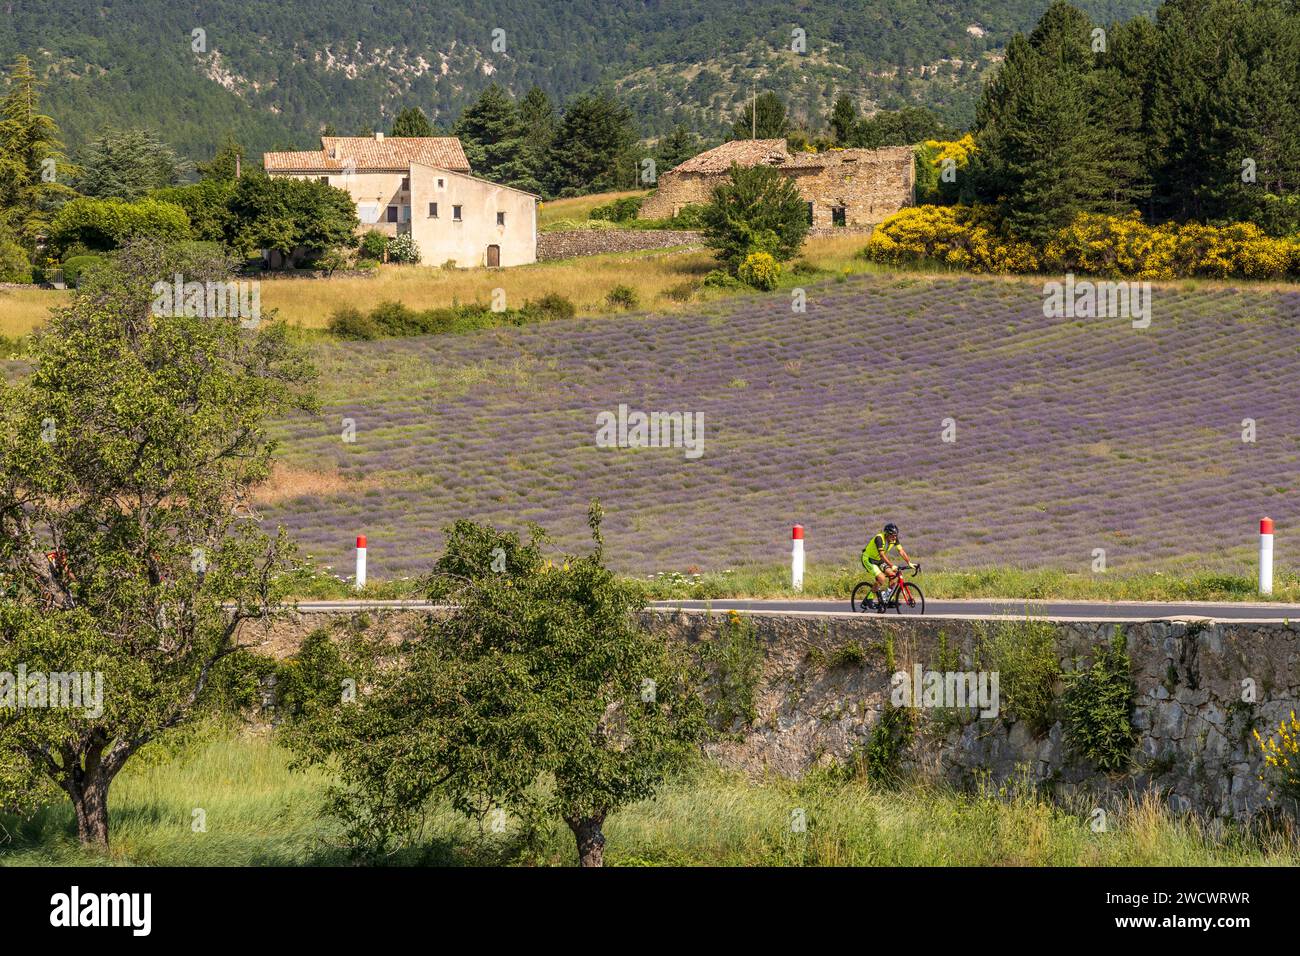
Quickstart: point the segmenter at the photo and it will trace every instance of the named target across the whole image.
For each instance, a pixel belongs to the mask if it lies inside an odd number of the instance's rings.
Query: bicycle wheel
[[[906,594],[901,588],[892,602],[892,606],[897,613],[924,614],[925,608],[925,600],[921,588],[909,581],[906,586]]]
[[[855,612],[873,610],[875,606],[874,593],[870,582],[863,581],[855,587],[851,597],[851,609]]]

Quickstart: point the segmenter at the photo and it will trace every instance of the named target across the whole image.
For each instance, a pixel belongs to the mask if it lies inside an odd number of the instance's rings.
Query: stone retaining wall
[[[1039,736],[1022,723],[1001,717],[940,720],[924,708],[906,766],[961,786],[974,786],[984,774],[996,785],[1024,774],[1059,797],[1077,794],[1098,798],[1151,789],[1177,809],[1243,819],[1269,805],[1267,790],[1258,778],[1263,760],[1251,731],[1265,735],[1300,702],[1300,625],[1211,624],[1195,621],[1163,621],[1137,624],[1057,623],[1056,653],[1065,670],[1086,665],[1122,626],[1134,681],[1132,723],[1136,733],[1129,772],[1105,775],[1073,755],[1059,720]],[[939,639],[959,655],[961,670],[971,669],[979,622],[934,619],[906,621],[868,618],[824,618],[766,615],[752,617],[766,660],[756,693],[757,719],[734,741],[711,745],[715,759],[748,772],[799,775],[816,764],[847,760],[865,744],[891,697],[891,674],[921,668],[939,670]],[[652,615],[651,622],[674,639],[696,642],[717,632],[721,618],[697,614]],[[856,657],[839,650],[854,643],[865,652],[857,664],[827,663]],[[892,645],[893,667],[887,665],[887,645]]]
[[[588,229],[538,233],[537,260],[542,261],[617,252],[631,252],[685,245],[701,245],[701,233],[693,231],[615,229]]]
[[[1040,735],[1010,717],[954,716],[923,708],[903,767],[966,788],[986,779],[996,785],[1025,776],[1061,799],[1077,796],[1099,801],[1146,790],[1155,791],[1176,810],[1194,809],[1209,816],[1245,819],[1269,805],[1267,788],[1258,779],[1263,761],[1251,731],[1267,736],[1283,717],[1300,708],[1300,624],[1217,624],[1195,620],[1170,620],[1141,623],[1054,622],[1056,655],[1065,671],[1088,666],[1120,627],[1132,663],[1134,743],[1127,772],[1104,774],[1073,754],[1059,719]],[[733,726],[731,739],[708,745],[711,757],[726,765],[754,774],[800,775],[815,766],[851,760],[864,747],[890,701],[893,673],[940,669],[940,642],[963,670],[973,669],[979,629],[997,625],[966,620],[748,614],[763,652],[762,674],[753,694],[757,717],[749,726]],[[292,652],[307,633],[339,614],[301,614],[246,628],[242,639],[280,658]],[[642,621],[671,639],[691,645],[714,638],[724,622],[721,614],[646,611]],[[419,634],[427,612],[366,612],[397,639]]]

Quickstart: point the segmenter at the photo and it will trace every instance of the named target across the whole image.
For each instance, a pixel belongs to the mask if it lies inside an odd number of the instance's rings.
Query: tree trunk
[[[605,840],[602,830],[605,814],[596,816],[577,818],[566,818],[566,822],[570,827],[575,837],[580,867],[603,867],[603,851]]]
[[[69,787],[69,794],[75,810],[79,840],[82,845],[108,849],[108,792],[111,778],[101,772],[85,778]]]

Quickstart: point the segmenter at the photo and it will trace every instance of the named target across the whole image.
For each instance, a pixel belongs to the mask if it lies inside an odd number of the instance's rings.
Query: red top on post
[[[802,525],[797,524],[793,527],[792,536],[792,540],[802,540],[804,537],[804,530]]]
[[[367,547],[366,538],[364,535],[359,535],[356,540],[357,540],[356,545],[358,549],[364,549]]]
[[[1272,519],[1267,517],[1261,518],[1260,527],[1260,533],[1271,535],[1274,533],[1274,523]]]

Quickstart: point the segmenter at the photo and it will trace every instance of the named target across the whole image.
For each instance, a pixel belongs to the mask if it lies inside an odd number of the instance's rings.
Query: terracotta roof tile
[[[733,141],[703,152],[675,167],[671,172],[709,174],[726,172],[733,163],[746,167],[763,164],[786,170],[817,169],[849,162],[865,161],[870,163],[893,162],[911,155],[911,147],[889,147],[876,150],[866,149],[834,149],[823,153],[791,152],[783,139]]]
[[[733,163],[743,166],[752,166],[761,164],[782,165],[791,157],[784,139],[765,139],[761,140],[739,140],[726,143],[701,153],[674,168],[671,172],[684,173],[710,173],[725,172]]]
[[[321,137],[322,147],[319,151],[269,152],[264,154],[264,167],[269,171],[343,171],[346,161],[353,160],[356,170],[405,169],[413,162],[460,172],[470,172],[470,167],[459,140],[454,137],[386,137],[382,140],[372,137]]]

